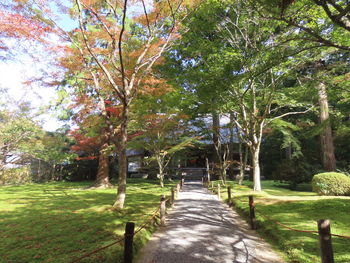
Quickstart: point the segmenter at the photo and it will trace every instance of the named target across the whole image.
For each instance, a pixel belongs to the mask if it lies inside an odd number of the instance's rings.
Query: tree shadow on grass
[[[337,234],[350,235],[348,224],[350,217],[348,212],[350,209],[350,200],[333,198],[335,199],[327,199],[287,202],[281,202],[270,205],[266,205],[258,204],[256,208],[257,214],[259,217],[259,212],[272,218],[274,220],[269,220],[263,219],[265,221],[260,225],[261,229],[259,231],[263,236],[268,238],[277,246],[285,251],[291,259],[298,260],[302,262],[315,262],[320,260],[319,241],[317,234],[302,233],[290,230],[277,225],[274,221],[278,221],[288,226],[301,230],[310,230],[317,231],[317,221],[321,219],[331,219],[331,224],[332,233]],[[345,239],[334,237],[332,239],[335,262],[345,263],[350,261],[350,254],[349,249],[350,243],[350,239]]]
[[[140,225],[142,219],[158,207],[159,199],[159,194],[151,189],[141,190],[136,186],[132,186],[126,200],[125,209],[115,212],[109,209],[113,203],[116,193],[116,189],[97,190],[67,189],[63,187],[53,187],[44,184],[40,185],[0,189],[0,202],[7,202],[7,206],[0,210],[0,237],[2,244],[0,251],[1,262],[67,262],[87,252],[114,241],[124,233],[124,226],[127,221],[133,221]],[[102,252],[82,262],[115,262],[118,248],[112,246],[110,254],[114,254],[108,260]],[[78,188],[79,184],[73,184],[72,187]]]

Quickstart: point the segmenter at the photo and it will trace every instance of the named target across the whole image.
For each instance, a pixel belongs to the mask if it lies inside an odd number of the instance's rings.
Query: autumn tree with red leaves
[[[183,1],[133,1],[97,2],[76,0],[77,12],[80,28],[80,32],[83,38],[84,48],[92,58],[108,83],[114,95],[122,105],[119,147],[119,174],[117,199],[113,207],[122,209],[125,201],[126,185],[127,163],[126,153],[130,105],[138,92],[149,78],[153,76],[152,69],[160,60],[162,54],[178,36],[177,32],[180,21],[187,13],[187,4]],[[97,42],[93,32],[89,31],[89,25],[100,33],[100,42]],[[122,15],[119,14],[122,9]]]
[[[126,194],[127,161],[126,153],[130,105],[141,88],[152,78],[157,78],[153,72],[153,67],[161,62],[162,55],[179,36],[178,32],[182,21],[199,0],[163,0],[159,1],[145,0],[108,0],[104,1],[90,0],[76,0],[69,2],[71,6],[63,6],[68,2],[56,0],[53,4],[46,1],[14,1],[17,12],[25,17],[31,24],[40,23],[50,28],[50,32],[55,32],[63,41],[57,45],[62,47],[62,43],[67,43],[67,52],[77,51],[80,55],[73,62],[84,68],[83,72],[89,72],[88,81],[94,81],[94,86],[99,85],[105,92],[102,97],[106,94],[121,106],[118,146],[119,168],[118,190],[116,201],[112,207],[117,208],[123,208]],[[70,15],[72,20],[80,26],[69,32],[60,28],[57,16],[58,11]]]
[[[109,158],[112,153],[115,153],[117,141],[116,138],[117,133],[113,128],[114,126],[118,126],[118,119],[120,112],[118,105],[114,106],[111,101],[101,101],[98,103],[93,101],[94,98],[88,98],[87,96],[83,96],[76,99],[74,104],[71,105],[76,112],[73,118],[74,122],[79,128],[71,131],[70,134],[75,140],[76,144],[71,147],[74,152],[83,156],[77,157],[81,159],[98,159],[98,168],[95,182],[91,187],[104,188],[112,186],[109,180]]]

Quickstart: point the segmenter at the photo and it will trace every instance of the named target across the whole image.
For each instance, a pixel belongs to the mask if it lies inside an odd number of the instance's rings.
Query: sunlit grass
[[[277,249],[283,253],[287,262],[300,263],[310,263],[321,262],[320,257],[318,236],[313,234],[296,232],[289,230],[277,225],[272,221],[277,221],[294,228],[302,230],[310,230],[317,231],[317,221],[320,219],[331,219],[331,233],[350,236],[350,230],[349,226],[350,218],[350,198],[346,197],[318,196],[314,193],[310,192],[292,191],[286,188],[284,184],[271,181],[262,181],[263,192],[258,193],[251,190],[252,182],[246,182],[241,186],[232,181],[228,183],[232,188],[232,194],[235,208],[246,217],[248,216],[248,195],[255,195],[256,210],[258,225],[258,232],[266,239]],[[335,259],[337,263],[350,263],[350,240],[334,237],[332,241]],[[227,186],[221,188],[221,195],[223,200],[227,200]],[[272,219],[267,219],[261,215],[266,215]],[[218,184],[217,180],[214,187]]]
[[[0,262],[63,262],[69,262],[74,259],[101,246],[114,242],[123,235],[126,222],[130,221],[135,222],[137,227],[153,213],[158,207],[161,194],[169,195],[171,184],[167,184],[163,189],[159,187],[158,182],[139,179],[133,179],[128,182],[127,195],[125,209],[116,212],[110,209],[116,197],[116,188],[101,190],[89,190],[85,188],[92,182],[70,183],[66,182],[0,187],[0,238],[1,242],[0,251]],[[121,262],[122,246],[114,246],[80,262]],[[141,231],[135,238],[136,251],[146,242],[155,228],[151,226],[147,231]]]

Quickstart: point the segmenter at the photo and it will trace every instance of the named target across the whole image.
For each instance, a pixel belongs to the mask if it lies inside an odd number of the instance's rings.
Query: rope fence
[[[125,237],[125,236],[116,241],[107,245],[94,250],[81,256],[82,257],[77,258],[72,261],[68,262],[71,263],[75,263],[80,261],[85,258],[90,257],[90,256],[99,252],[110,247],[119,243],[122,243],[124,241]]]
[[[318,231],[314,230],[304,230],[295,228],[287,225],[275,220],[263,213],[258,210],[257,213],[264,218],[269,221],[275,224],[291,231],[310,234],[319,236],[321,252],[321,257],[322,263],[334,263],[333,249],[331,239],[331,237],[336,237],[344,239],[350,239],[350,236],[336,234],[332,234],[330,230],[330,221],[327,219],[322,219],[317,221]],[[254,198],[251,194],[248,198],[249,214],[251,229],[256,230],[257,228],[257,223],[255,214],[256,208],[254,201]],[[247,201],[247,196],[245,196],[245,201],[243,199],[243,197],[239,197],[233,198],[232,193],[232,189],[230,185],[227,189],[228,197],[228,203],[231,207],[233,204],[233,200],[241,202],[244,202]],[[218,185],[217,191],[220,192],[220,186]],[[214,188],[212,185],[212,191]]]
[[[134,229],[135,223],[131,222],[126,223],[124,236],[115,241],[109,244],[96,249],[81,256],[69,262],[70,263],[76,263],[97,253],[114,245],[124,243],[124,263],[132,263],[133,257],[133,238],[142,230],[152,223],[153,220],[157,217],[159,212],[160,219],[160,223],[162,226],[165,225],[166,203],[170,201],[171,205],[173,205],[175,198],[175,190],[172,186],[171,191],[171,196],[167,198],[163,195],[161,197],[160,205],[135,231]],[[181,182],[177,184],[177,195],[184,184],[184,180],[181,180]]]

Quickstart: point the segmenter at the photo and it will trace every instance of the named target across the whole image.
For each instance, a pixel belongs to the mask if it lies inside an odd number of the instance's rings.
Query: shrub
[[[333,172],[329,172],[325,173],[315,174],[312,180],[312,185],[313,191],[321,195],[350,195],[350,177],[346,176],[345,174]]]
[[[14,168],[9,168],[1,170],[0,171],[0,185],[20,184],[28,183],[32,180],[29,167],[27,166],[22,166],[24,167]]]
[[[292,190],[295,190],[298,184],[305,183],[309,183],[313,177],[309,175],[311,174],[315,174],[318,170],[317,168],[305,162],[301,159],[294,159],[290,160],[282,160],[280,164],[276,167],[276,169],[272,175],[274,180],[284,181],[289,183]]]

